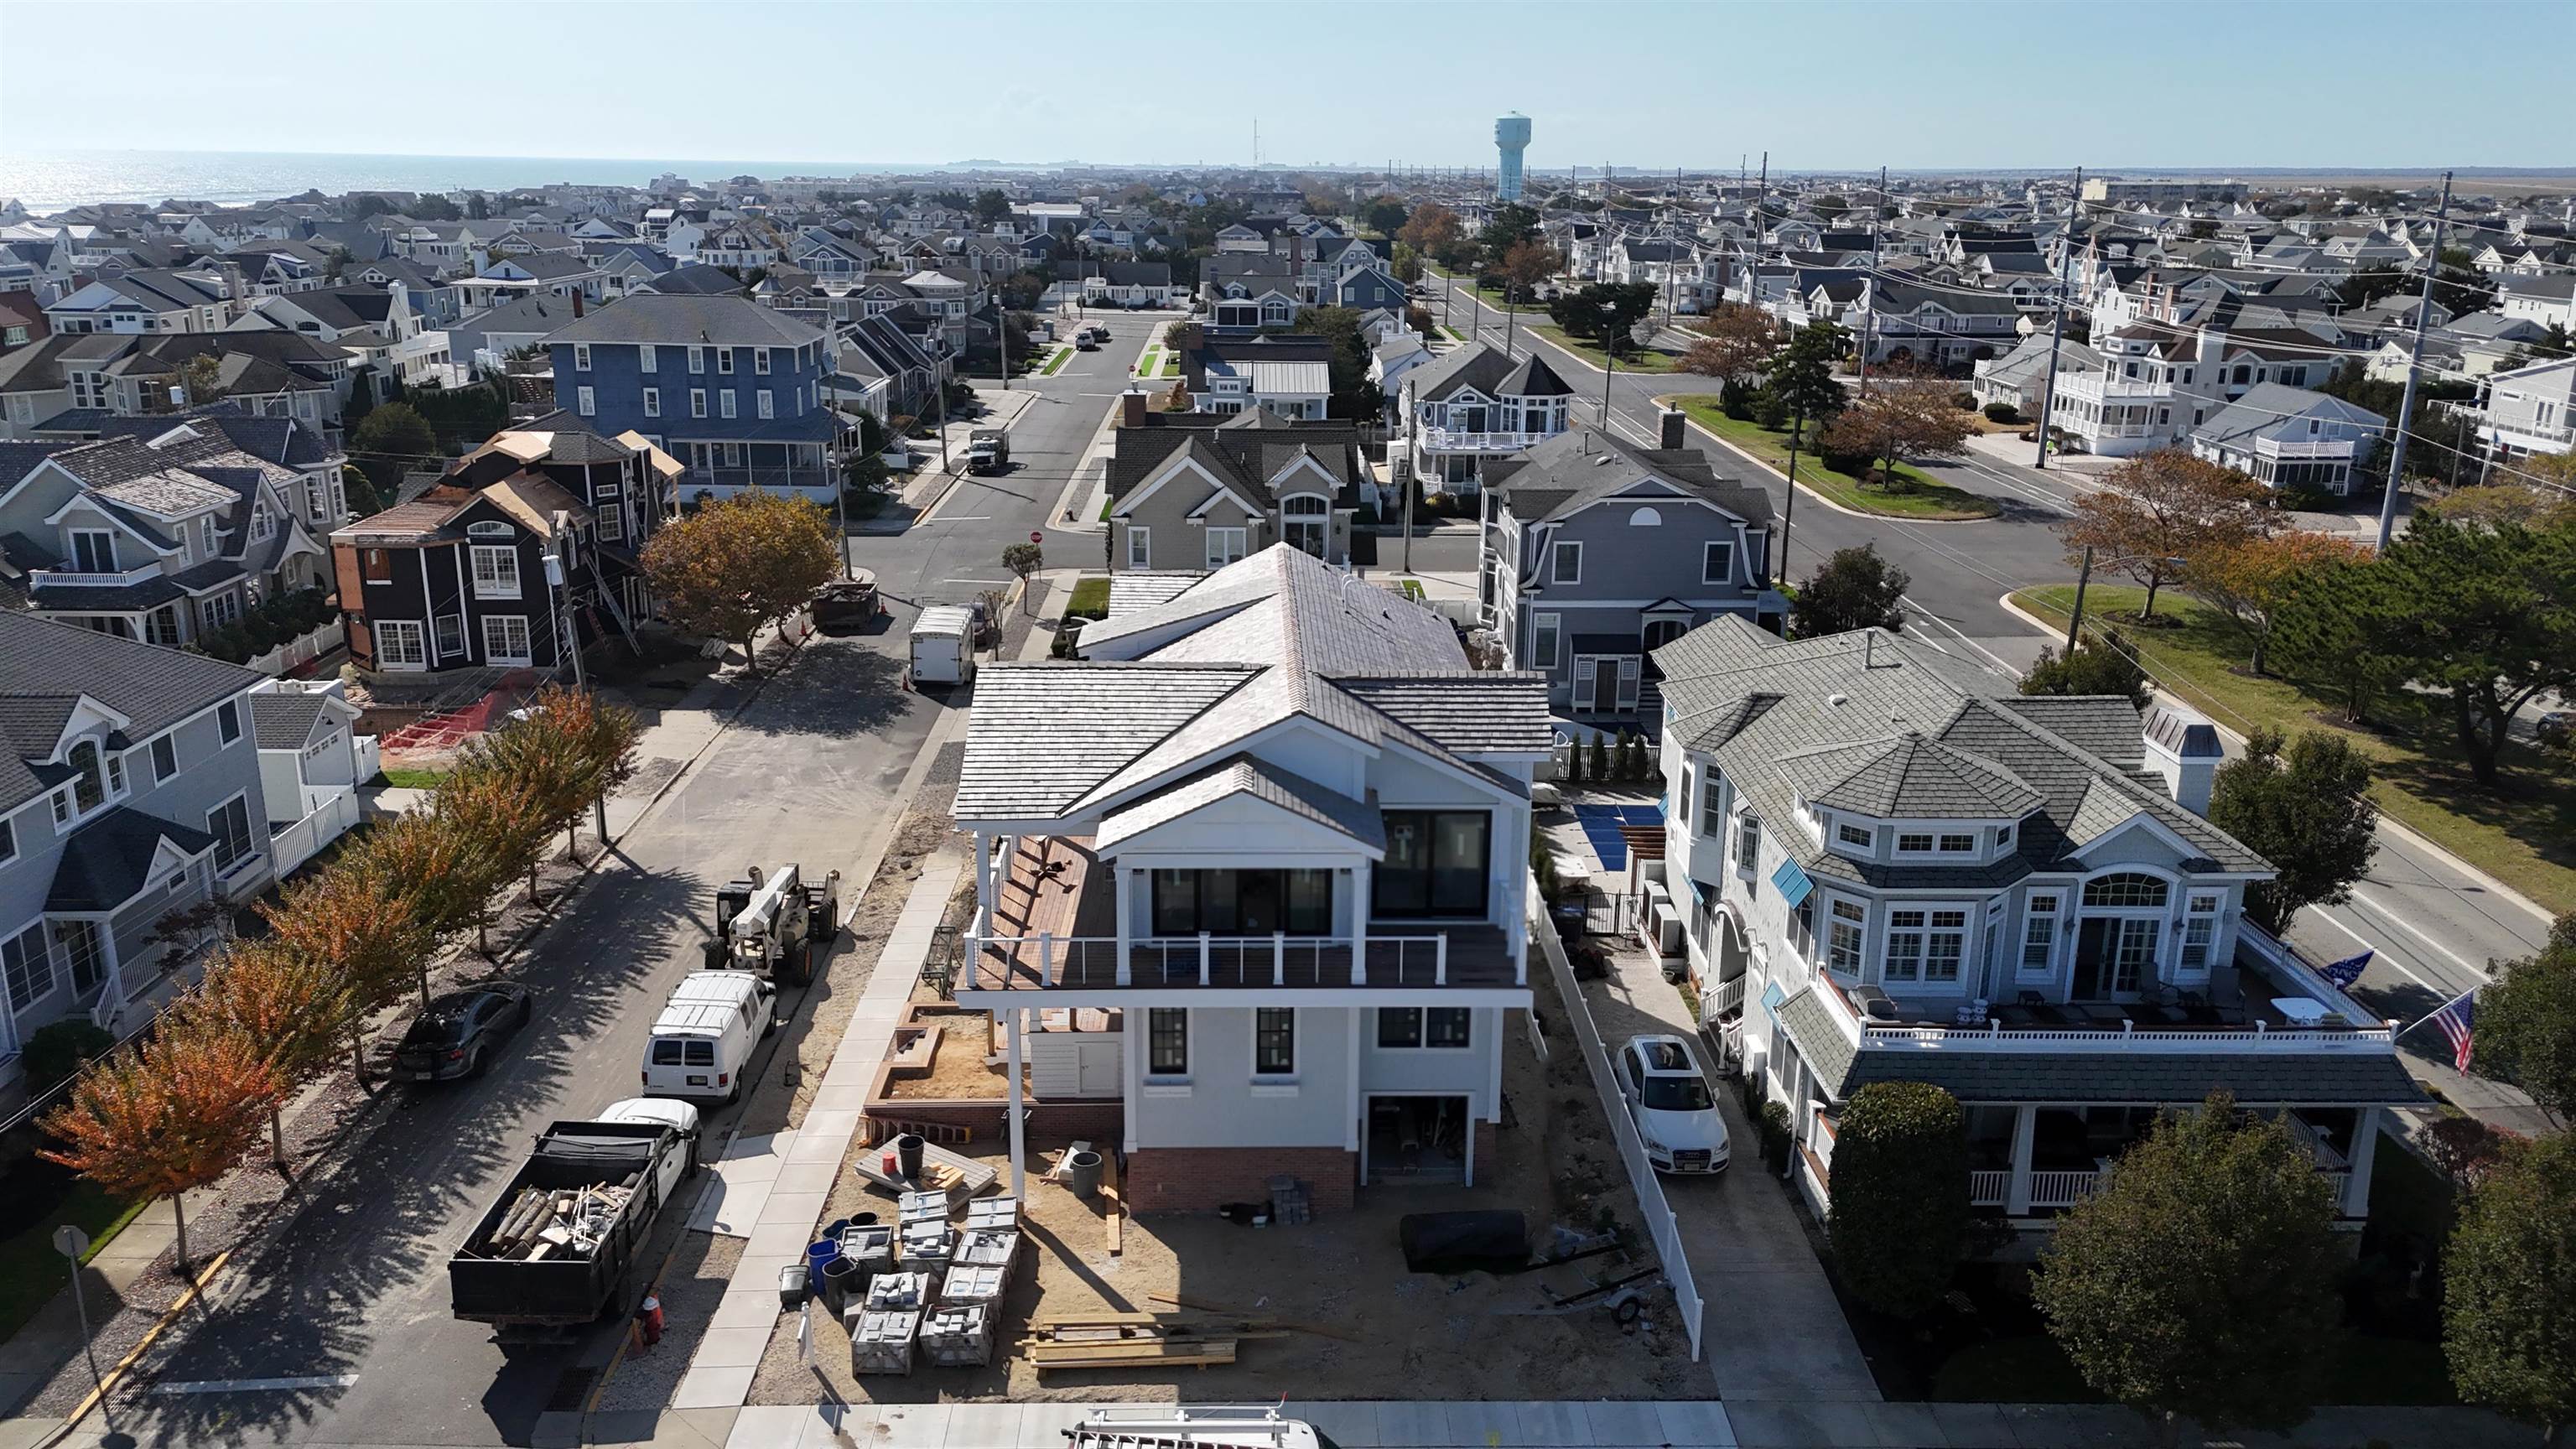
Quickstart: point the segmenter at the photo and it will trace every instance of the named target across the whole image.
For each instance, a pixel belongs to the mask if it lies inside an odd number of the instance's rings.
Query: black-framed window
[[[1148,1011],[1148,1074],[1155,1076],[1185,1076],[1188,1072],[1188,1021],[1186,1008],[1153,1008]]]
[[[1377,1046],[1383,1049],[1465,1049],[1472,1045],[1472,1008],[1387,1007],[1377,1010]]]
[[[1154,870],[1151,883],[1154,935],[1161,937],[1190,936],[1203,931],[1216,935],[1268,935],[1276,931],[1303,937],[1332,934],[1332,872],[1325,869],[1264,869],[1260,870]]]
[[[241,738],[241,728],[237,704],[231,701],[220,704],[217,714],[221,742],[227,746]]]
[[[1734,545],[1731,540],[1706,542],[1704,546],[1703,579],[1704,584],[1720,584],[1730,582],[1733,574]]]
[[[1265,1076],[1288,1076],[1295,1072],[1295,1008],[1256,1008],[1254,1026],[1255,1074]]]
[[[1374,872],[1372,911],[1384,917],[1430,916],[1479,917],[1486,912],[1491,845],[1491,815],[1478,811],[1388,811],[1382,816],[1388,844],[1385,856]]]

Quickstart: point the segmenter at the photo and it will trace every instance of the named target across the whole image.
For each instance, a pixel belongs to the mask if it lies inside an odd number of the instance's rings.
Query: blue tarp
[[[1623,872],[1627,867],[1627,847],[1620,829],[1622,825],[1659,825],[1665,817],[1661,803],[1646,805],[1575,804],[1572,808],[1578,823],[1594,853],[1608,872]]]

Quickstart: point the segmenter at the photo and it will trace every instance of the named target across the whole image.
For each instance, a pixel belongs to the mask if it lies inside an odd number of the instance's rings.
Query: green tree
[[[1590,738],[1588,763],[1590,778],[1596,783],[1608,783],[1612,775],[1612,766],[1609,756],[1607,736],[1596,730]]]
[[[1842,1281],[1857,1298],[1878,1311],[1901,1317],[1915,1317],[1940,1302],[1970,1245],[1969,1167],[1964,1114],[1956,1098],[1939,1087],[1913,1082],[1875,1082],[1852,1095],[1837,1125],[1827,1228]]]
[[[350,436],[349,453],[398,477],[406,467],[430,467],[441,461],[434,432],[422,415],[407,402],[390,402],[371,410]]]
[[[740,644],[748,669],[757,670],[756,639],[761,627],[782,620],[806,604],[815,589],[839,573],[840,553],[823,509],[807,500],[748,490],[663,525],[643,549],[642,565],[667,618],[683,630]]]
[[[1807,208],[1829,224],[1833,222],[1851,210],[1850,204],[1844,196],[1837,194],[1826,194],[1814,198],[1807,203]]]
[[[484,220],[489,218],[491,209],[487,195],[479,190],[469,193],[466,209],[467,219]]]
[[[2418,513],[2406,533],[2382,558],[2400,597],[2414,600],[2414,607],[2400,615],[2390,651],[2411,684],[2448,695],[2456,741],[2475,779],[2493,787],[2510,722],[2521,707],[2548,692],[2576,693],[2576,522],[2539,529],[2510,523],[2490,528],[2461,527],[2429,509]]]
[[[2506,1142],[2501,1156],[2460,1199],[2443,1260],[2444,1348],[2454,1386],[2462,1399],[2541,1426],[2552,1444],[2576,1412],[2576,1136],[2563,1131],[2533,1140]],[[2481,1009],[2480,1036],[2488,1029]]]
[[[1540,215],[1534,209],[1517,203],[1506,203],[1494,210],[1477,240],[1482,260],[1488,267],[1502,269],[1513,247],[1536,240]]]
[[[1011,216],[1011,204],[1006,194],[998,189],[989,188],[978,191],[973,201],[972,208],[976,220],[984,227],[990,228]]]
[[[1570,294],[1562,294],[1550,303],[1549,312],[1555,323],[1569,335],[1594,341],[1617,358],[1634,349],[1632,329],[1650,313],[1659,296],[1656,287],[1643,283],[1592,283]]]
[[[2416,602],[2402,596],[2381,560],[2369,560],[2292,577],[2273,611],[2266,653],[2272,663],[2339,706],[2346,721],[2366,723],[2376,701],[2398,686],[2405,674],[2403,663],[2391,646]]]
[[[1420,281],[1424,273],[1424,265],[1421,253],[1405,242],[1399,241],[1392,246],[1390,264],[1396,279],[1410,285]]]
[[[1024,611],[1032,607],[1029,598],[1029,579],[1045,566],[1042,546],[1032,541],[1007,545],[1002,554],[1002,565],[1019,580],[1022,590]]]
[[[2494,982],[2479,993],[2472,1069],[2479,1075],[2514,1084],[2563,1121],[2576,1113],[2576,912],[2557,917],[2545,944],[2535,954],[2501,966]]]
[[[433,193],[424,193],[416,197],[407,212],[418,220],[452,222],[463,220],[464,213],[457,204],[444,195]]]
[[[221,400],[226,391],[221,382],[222,366],[220,358],[212,353],[201,353],[182,362],[175,376],[175,383],[182,391],[187,406],[197,406]]]
[[[344,497],[353,517],[364,518],[382,511],[387,505],[365,471],[355,463],[344,465],[342,472]]]
[[[1848,332],[1830,322],[1817,322],[1795,332],[1773,357],[1766,369],[1765,393],[1782,414],[1803,420],[1807,428],[1827,426],[1845,405],[1846,391],[1833,375],[1834,366],[1848,348]]]
[[[1302,308],[1291,328],[1293,333],[1323,337],[1331,345],[1327,360],[1329,381],[1328,416],[1345,419],[1376,419],[1383,404],[1377,386],[1366,378],[1371,353],[1361,326],[1361,314],[1353,308]]]
[[[2146,590],[2138,618],[2151,619],[2159,589],[2184,571],[2188,558],[2238,544],[2263,532],[2263,518],[2256,510],[2261,488],[2245,475],[2175,448],[2164,448],[2128,459],[2103,476],[2102,485],[2084,492],[2057,529],[2072,559],[2085,549],[2093,550],[2096,568],[2125,573]]]
[[[2276,878],[2247,888],[2246,909],[2271,932],[2282,932],[2299,910],[2311,904],[2340,904],[2366,873],[2376,851],[2377,809],[2368,797],[2372,765],[2345,734],[2324,730],[2304,731],[2288,742],[2279,730],[2259,727],[2249,736],[2244,754],[2217,769],[2207,817],[2274,865]]]
[[[1403,203],[1393,196],[1381,196],[1371,200],[1360,211],[1360,221],[1370,231],[1383,238],[1391,238],[1406,224],[1409,214]]]
[[[2093,696],[2117,695],[2126,697],[2134,708],[2145,709],[2151,693],[2147,677],[2124,636],[2115,630],[2104,630],[2099,638],[2088,635],[2064,655],[2044,646],[2036,662],[2020,682],[2019,692],[2025,695]]]
[[[1837,550],[1798,588],[1788,624],[1794,637],[1813,638],[1865,628],[1901,630],[1903,623],[1902,598],[1911,576],[1884,560],[1873,544]]]
[[[2276,1118],[2242,1118],[2222,1092],[2196,1110],[2166,1117],[2116,1161],[2105,1183],[2061,1220],[2032,1292],[2053,1336],[2087,1384],[2103,1396],[2162,1419],[2170,1436],[2187,1417],[2214,1432],[2238,1426],[2284,1431],[2308,1416],[2339,1315],[2338,1284],[2347,1265],[2338,1239],[2334,1193],[2305,1146]]]

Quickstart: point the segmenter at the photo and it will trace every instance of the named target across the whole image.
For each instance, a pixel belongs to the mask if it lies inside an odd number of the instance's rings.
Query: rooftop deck
[[[1276,935],[1119,938],[1114,890],[1087,838],[1023,838],[1007,863],[984,936],[969,940],[958,991],[1275,987],[1296,988],[1513,988],[1521,985],[1506,932],[1496,926],[1370,922],[1364,938]]]

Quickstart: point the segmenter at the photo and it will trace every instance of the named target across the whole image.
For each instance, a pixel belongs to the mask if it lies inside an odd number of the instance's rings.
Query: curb
[[[1802,481],[1794,484],[1802,494],[1809,497],[1817,504],[1845,516],[1874,522],[1939,527],[1994,522],[2001,514],[1965,519],[1925,519],[1857,510],[1826,497]],[[1687,426],[1732,453],[1775,477],[1788,481],[1780,468],[1761,459],[1685,414]],[[1670,406],[1669,398],[1676,395],[1662,395],[1655,399],[1658,405]]]

